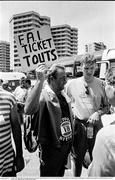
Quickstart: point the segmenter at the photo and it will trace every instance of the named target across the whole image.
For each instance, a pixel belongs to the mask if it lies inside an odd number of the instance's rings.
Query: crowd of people
[[[24,115],[31,115],[37,112],[39,114],[37,122],[39,139],[39,149],[40,171],[40,177],[63,177],[68,166],[72,159],[74,165],[73,172],[74,177],[81,177],[82,167],[85,163],[85,156],[88,151],[90,158],[90,166],[88,163],[88,177],[108,177],[115,176],[115,172],[114,168],[115,164],[115,158],[114,121],[106,127],[103,127],[102,116],[106,114],[110,115],[115,112],[110,110],[115,108],[115,68],[112,68],[107,71],[105,81],[95,77],[94,76],[96,65],[96,61],[93,55],[87,53],[82,57],[81,66],[83,74],[84,76],[67,81],[65,67],[60,64],[53,64],[49,69],[43,64],[38,65],[36,72],[36,83],[32,89],[31,86],[31,81],[27,78],[21,79],[20,86],[16,88],[14,92],[8,92],[8,90],[4,88],[2,80],[0,80],[0,97],[1,101],[0,106],[1,110],[0,115],[0,176],[16,176],[16,173],[21,171],[24,167],[24,161],[22,143],[22,135],[24,119]],[[15,150],[13,147],[11,139],[11,133],[12,131],[15,144]]]

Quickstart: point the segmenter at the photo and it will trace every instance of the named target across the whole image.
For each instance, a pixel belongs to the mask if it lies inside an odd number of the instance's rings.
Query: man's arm
[[[110,105],[107,98],[105,91],[105,85],[102,81],[103,95],[101,99],[101,102],[100,107],[96,112],[91,115],[87,122],[95,124],[96,123],[100,120],[101,116],[105,114],[108,114],[110,110]]]
[[[37,69],[36,68],[36,73],[37,81],[35,85],[28,96],[25,103],[24,112],[29,115],[34,113],[38,110],[39,106],[39,102],[40,96],[42,89],[45,78],[45,73],[46,69],[44,65],[39,65]]]
[[[105,90],[105,83],[101,83],[103,84],[103,96],[101,102],[100,109],[97,111],[100,116],[106,114],[110,111],[110,106]]]
[[[14,104],[11,110],[11,124],[13,137],[15,145],[16,155],[16,171],[19,172],[24,168],[24,163],[23,154],[22,145],[22,141],[21,128],[19,123],[17,110],[17,106],[18,105]]]

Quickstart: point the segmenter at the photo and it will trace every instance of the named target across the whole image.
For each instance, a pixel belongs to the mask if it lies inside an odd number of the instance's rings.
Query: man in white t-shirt
[[[93,151],[93,160],[89,167],[88,176],[91,177],[115,177],[115,119],[113,119],[113,121],[109,126],[109,124],[105,127],[104,127],[97,133],[95,145]],[[106,75],[106,78],[107,84],[105,88],[106,94],[110,104],[114,107],[115,107],[115,68],[110,68],[112,69],[109,69]],[[109,119],[113,118],[113,115],[115,114],[111,114],[110,116],[109,114]],[[113,113],[115,113],[114,111]]]
[[[28,91],[26,87],[26,78],[21,78],[20,82],[20,86],[16,87],[15,91],[13,93],[17,101],[18,111],[20,122],[20,124],[23,124],[23,119],[24,107],[25,101],[27,97]]]
[[[25,78],[21,78],[20,83],[21,84],[17,87],[16,88],[14,92],[13,93],[15,96],[17,101],[20,102],[24,103],[25,101],[25,97],[27,93],[26,83],[26,79]]]
[[[75,167],[74,168],[74,176],[79,176],[81,175],[83,160],[84,162],[84,157],[87,150],[88,149],[90,156],[91,161],[92,159],[92,152],[95,140],[95,137],[97,132],[102,126],[101,118],[100,118],[102,114],[106,113],[110,110],[109,109],[108,103],[104,88],[104,82],[99,79],[95,77],[94,78],[94,74],[96,66],[96,61],[93,55],[89,54],[85,54],[82,59],[81,67],[83,72],[83,76],[76,79],[73,79],[68,82],[66,86],[66,91],[68,95],[71,99],[72,100],[73,110],[75,118],[74,127],[74,133],[73,154],[73,158]],[[91,138],[87,138],[87,125],[91,125],[93,128],[93,137]]]

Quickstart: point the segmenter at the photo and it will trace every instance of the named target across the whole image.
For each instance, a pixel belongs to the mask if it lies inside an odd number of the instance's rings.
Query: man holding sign
[[[66,82],[66,77],[65,68],[62,66],[58,64],[54,64],[49,70],[47,74],[47,84],[46,82],[43,89],[43,82],[44,84],[45,74],[46,69],[43,64],[38,66],[36,76],[37,74],[37,81],[35,85],[27,99],[25,105],[25,113],[28,114],[33,114],[38,111],[39,113],[38,124],[37,126],[38,128],[36,133],[39,134],[40,160],[40,176],[55,176],[59,177],[64,176],[64,174],[67,162],[68,156],[70,152],[72,141],[73,133],[72,122],[72,118],[71,107],[70,102],[68,96],[63,93],[62,91]]]
[[[57,52],[56,52],[53,40],[51,33],[50,27],[48,26],[42,26],[42,27],[38,29],[38,28],[31,31],[26,32],[16,35],[15,38],[17,45],[18,49],[18,53],[20,58],[22,69],[22,71],[27,72],[36,69],[39,63],[44,63],[48,66],[52,66],[50,65],[57,61]]]

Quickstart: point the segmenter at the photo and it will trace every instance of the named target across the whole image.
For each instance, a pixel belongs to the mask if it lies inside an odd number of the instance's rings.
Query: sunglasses
[[[88,86],[85,86],[85,90],[86,90],[85,92],[88,96],[90,93],[90,91]]]

